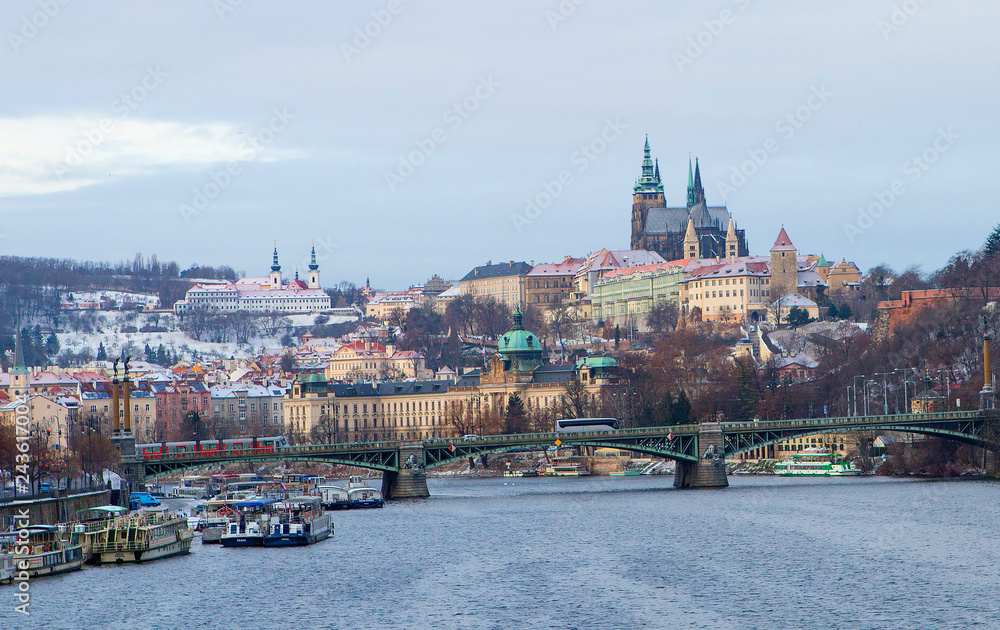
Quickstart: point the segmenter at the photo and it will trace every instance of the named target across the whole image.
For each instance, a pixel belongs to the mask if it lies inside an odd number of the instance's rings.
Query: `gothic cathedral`
[[[637,179],[633,191],[631,249],[655,251],[668,261],[690,258],[719,258],[749,255],[744,229],[736,229],[733,219],[725,206],[707,206],[701,179],[700,166],[696,159],[693,169],[689,159],[687,198],[685,207],[667,207],[657,159],[655,165],[650,156],[650,149],[647,135],[641,176]]]

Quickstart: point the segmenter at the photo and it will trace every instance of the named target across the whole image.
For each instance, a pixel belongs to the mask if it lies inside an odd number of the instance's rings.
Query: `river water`
[[[195,541],[190,555],[137,566],[87,567],[81,572],[33,581],[30,619],[15,613],[12,587],[0,588],[0,628],[212,629],[217,628],[366,628],[557,629],[720,628],[733,629],[1000,628],[1000,483],[989,481],[936,481],[871,478],[809,480],[731,476],[728,490],[674,491],[671,477],[548,479],[430,479],[431,499],[394,502],[383,509],[334,513],[336,536],[309,548],[227,549]]]

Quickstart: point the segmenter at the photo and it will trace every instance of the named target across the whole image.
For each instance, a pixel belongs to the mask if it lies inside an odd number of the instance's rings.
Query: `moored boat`
[[[264,545],[268,547],[277,546],[289,546],[313,544],[329,537],[333,532],[332,516],[323,512],[320,496],[301,496],[287,499],[274,505],[271,511],[267,529],[264,536]]]
[[[252,499],[238,503],[233,506],[235,511],[223,529],[219,539],[223,547],[228,547],[264,546],[264,535],[269,526],[271,509],[276,503],[275,499],[257,497]]]
[[[5,552],[0,552],[0,584],[12,582],[16,571],[13,554]]]
[[[384,500],[381,491],[368,487],[360,487],[358,488],[352,488],[347,491],[351,508],[357,509],[368,508],[380,508],[384,507]]]
[[[581,467],[579,463],[565,460],[558,459],[554,458],[550,464],[546,465],[543,472],[543,476],[550,477],[573,477],[586,476],[590,474],[585,468]]]
[[[189,553],[194,533],[190,528],[186,516],[179,514],[168,514],[162,509],[140,511],[114,519],[107,528],[98,533],[93,542],[92,550],[94,562],[100,564],[139,563]]]
[[[321,504],[324,509],[333,510],[349,509],[351,506],[348,491],[342,487],[330,485],[317,486],[317,492],[321,499]]]
[[[852,463],[841,460],[839,455],[827,449],[810,448],[794,454],[789,458],[777,463],[774,468],[775,474],[782,476],[801,476],[805,477],[818,476],[856,476],[862,474]]]
[[[0,534],[0,554],[7,554],[11,557],[19,572],[26,571],[29,578],[58,574],[81,569],[87,558],[84,540],[64,525],[33,525]]]

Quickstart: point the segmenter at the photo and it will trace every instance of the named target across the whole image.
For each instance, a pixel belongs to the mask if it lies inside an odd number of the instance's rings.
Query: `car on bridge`
[[[477,441],[481,439],[480,436],[473,434],[467,434],[462,437],[462,440],[467,442],[472,441]]]

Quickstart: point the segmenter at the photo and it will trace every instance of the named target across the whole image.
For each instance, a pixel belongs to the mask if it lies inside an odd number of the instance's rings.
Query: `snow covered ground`
[[[256,356],[262,346],[268,349],[281,348],[280,340],[287,330],[282,330],[271,336],[260,335],[253,338],[248,345],[239,345],[235,342],[216,343],[191,339],[177,328],[179,320],[171,314],[141,313],[117,311],[89,311],[79,315],[87,321],[81,330],[74,331],[74,322],[68,321],[70,316],[66,314],[61,325],[62,332],[57,334],[62,351],[79,352],[87,348],[95,357],[99,345],[103,344],[109,356],[118,356],[124,349],[126,354],[140,358],[146,343],[155,351],[161,343],[167,349],[178,354],[180,358],[187,360],[193,359],[208,360],[233,357],[238,359]],[[317,314],[297,314],[287,316],[293,327],[304,327],[314,325]],[[167,328],[169,332],[125,332],[125,328],[138,330],[147,325]],[[350,316],[330,316],[328,323],[338,323],[354,321]]]

